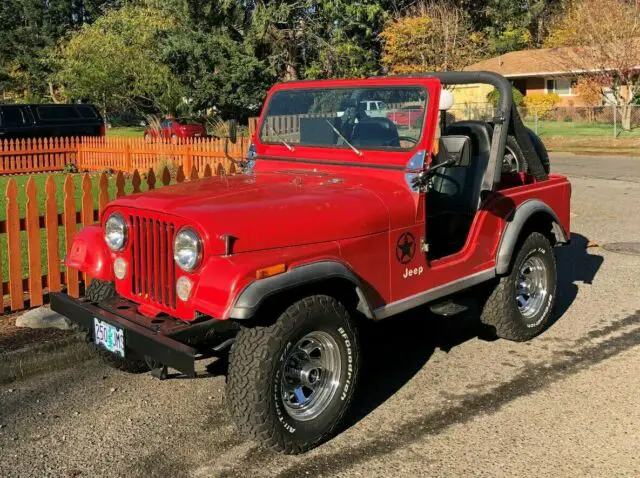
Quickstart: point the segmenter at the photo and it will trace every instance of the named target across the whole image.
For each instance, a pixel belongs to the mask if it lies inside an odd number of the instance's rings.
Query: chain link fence
[[[607,106],[557,106],[519,107],[519,113],[526,125],[541,136],[560,137],[592,137],[605,138],[636,137],[640,139],[640,105],[631,105],[626,107],[606,105]],[[490,120],[495,117],[496,113],[495,107],[488,103],[469,103],[456,105],[448,111],[449,121],[472,120]]]

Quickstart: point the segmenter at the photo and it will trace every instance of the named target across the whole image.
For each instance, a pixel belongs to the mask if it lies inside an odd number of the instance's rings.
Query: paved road
[[[574,177],[622,180],[632,182],[640,183],[640,157],[591,156],[582,156],[571,153],[551,153],[551,160],[554,171]]]
[[[638,287],[640,257],[615,254],[586,244],[640,240],[640,183],[624,180],[624,175],[640,178],[640,161],[609,159],[588,158],[579,164],[577,157],[553,156],[554,170],[575,174],[572,210],[574,245],[558,251],[560,290],[556,324],[542,336],[528,344],[481,340],[472,318],[441,320],[421,311],[384,323],[369,332],[368,368],[350,427],[331,442],[304,456],[288,457],[265,452],[238,436],[224,407],[223,376],[160,382],[149,377],[118,374],[93,361],[71,369],[0,388],[0,476],[170,476],[174,477],[249,476],[521,476],[640,476],[640,406],[640,293]]]

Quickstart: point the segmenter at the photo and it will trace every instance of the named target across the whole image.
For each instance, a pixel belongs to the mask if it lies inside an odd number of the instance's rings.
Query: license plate
[[[108,323],[95,318],[94,319],[94,339],[96,344],[103,347],[111,352],[123,357],[125,356],[125,342],[123,330]]]

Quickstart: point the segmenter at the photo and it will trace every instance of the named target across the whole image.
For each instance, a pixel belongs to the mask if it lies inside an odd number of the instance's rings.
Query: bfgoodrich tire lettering
[[[231,351],[227,387],[227,397],[231,413],[240,430],[263,445],[289,454],[305,452],[331,437],[340,423],[352,400],[359,368],[359,352],[356,332],[348,312],[336,299],[321,294],[302,299],[292,305],[271,325],[245,328],[240,331]],[[284,401],[283,386],[288,358],[306,337],[328,336],[339,354],[341,365],[337,379],[338,385],[318,414],[299,418],[291,410],[291,404]]]
[[[506,339],[516,341],[526,341],[540,334],[547,326],[551,317],[556,295],[556,264],[552,246],[544,235],[534,232],[527,237],[522,244],[512,264],[509,275],[500,278],[484,304],[481,314],[481,321],[494,328],[497,336]],[[542,284],[539,288],[541,295],[539,300],[531,300],[531,307],[527,308],[525,303],[519,300],[523,275],[533,268],[537,270],[535,283]],[[526,291],[532,291],[537,288],[527,286]]]

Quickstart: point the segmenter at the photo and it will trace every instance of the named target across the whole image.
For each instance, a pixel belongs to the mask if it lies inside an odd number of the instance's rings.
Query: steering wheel
[[[412,137],[404,136],[399,136],[398,139],[398,141],[406,141],[410,142],[414,145],[418,144],[418,140]]]

